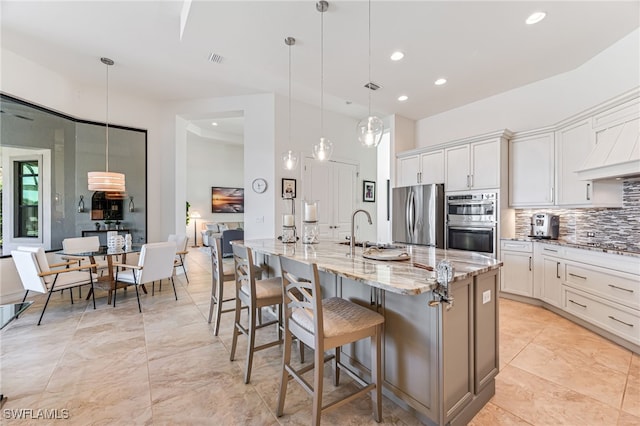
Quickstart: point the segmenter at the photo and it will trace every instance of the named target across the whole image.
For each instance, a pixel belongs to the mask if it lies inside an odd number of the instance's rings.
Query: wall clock
[[[252,184],[252,188],[254,192],[259,193],[263,193],[266,191],[267,187],[267,183],[265,179],[261,178],[257,178],[253,180]]]

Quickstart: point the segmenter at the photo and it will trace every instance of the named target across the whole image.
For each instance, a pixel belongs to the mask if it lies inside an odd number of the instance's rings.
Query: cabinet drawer
[[[514,251],[521,252],[532,253],[533,249],[533,242],[523,241],[501,240],[501,251]]]
[[[640,309],[640,277],[624,273],[568,263],[566,267],[565,284],[624,305],[634,309]]]
[[[632,310],[627,308],[614,306],[595,299],[595,297],[574,290],[569,287],[563,286],[563,309],[570,313],[587,321],[599,327],[619,336],[636,344],[640,344],[640,316]]]

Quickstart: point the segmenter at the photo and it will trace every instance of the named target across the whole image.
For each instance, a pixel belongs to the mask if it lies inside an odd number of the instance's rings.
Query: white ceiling
[[[181,1],[4,1],[0,2],[2,46],[84,84],[103,85],[105,68],[98,58],[106,55],[117,63],[109,70],[110,89],[160,101],[274,92],[288,96],[288,49],[283,38],[293,35],[298,41],[292,49],[293,98],[319,106],[320,98],[320,17],[313,1],[193,1],[182,40],[180,36]],[[373,111],[382,116],[396,113],[416,120],[576,68],[640,26],[640,1],[554,1],[550,2],[504,1],[372,1],[372,80],[383,87],[372,95]],[[367,1],[332,1],[324,17],[324,108],[357,117],[366,116],[367,94],[367,7]],[[538,10],[547,11],[547,19],[532,27],[524,24],[527,15]],[[404,51],[405,59],[397,63],[388,59],[394,50]],[[225,57],[221,65],[207,61],[210,51]],[[447,77],[448,84],[437,87],[432,84],[437,77]],[[400,93],[410,96],[404,104],[396,101]]]

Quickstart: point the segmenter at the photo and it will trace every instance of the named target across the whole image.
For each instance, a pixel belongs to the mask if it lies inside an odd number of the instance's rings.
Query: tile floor
[[[145,424],[164,425],[185,424],[250,425],[309,424],[310,400],[297,384],[290,384],[283,418],[274,415],[277,395],[281,350],[278,346],[256,353],[251,385],[242,384],[246,344],[240,338],[236,361],[229,362],[232,314],[223,315],[220,337],[214,337],[207,321],[210,290],[210,266],[208,256],[194,248],[188,257],[190,285],[180,275],[176,282],[179,300],[175,301],[169,284],[165,282],[162,292],[142,297],[143,314],[138,313],[135,291],[120,292],[116,309],[106,304],[106,293],[99,292],[95,311],[84,301],[71,305],[67,296],[54,295],[41,326],[36,325],[45,298],[37,296],[34,305],[1,334],[0,387],[9,396],[0,415],[0,424],[34,424],[33,420],[16,420],[14,410],[31,409],[33,416],[50,409],[67,424]],[[502,299],[500,307],[500,332],[501,370],[496,380],[496,395],[472,421],[472,425],[640,425],[640,357],[544,309]],[[323,424],[375,424],[371,417],[369,398],[363,398],[323,417]],[[385,398],[383,409],[383,424],[418,424],[414,418]],[[327,379],[324,391],[337,395],[351,387],[348,381],[335,389]],[[38,424],[52,423],[40,420]]]

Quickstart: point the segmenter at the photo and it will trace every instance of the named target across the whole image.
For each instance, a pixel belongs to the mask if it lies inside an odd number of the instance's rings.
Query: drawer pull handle
[[[547,251],[556,253],[559,251],[557,250],[545,248],[542,249],[545,251]]]
[[[631,327],[635,326],[634,325],[618,319],[613,316],[609,315],[608,317],[613,320],[628,326]]]
[[[560,262],[557,262],[556,272],[556,276],[559,280],[561,278],[559,270],[560,264]]]
[[[571,273],[568,274],[571,276],[585,280],[587,280],[587,277],[582,276]]]
[[[584,305],[574,301],[574,300],[569,299],[570,302],[579,306],[584,307],[582,308],[587,308],[587,305]],[[611,316],[610,318],[612,318]]]
[[[532,271],[532,258],[533,257],[529,256],[529,271]]]
[[[634,290],[628,289],[613,285],[609,284],[608,286],[612,288],[622,290],[630,293],[634,293]]]

